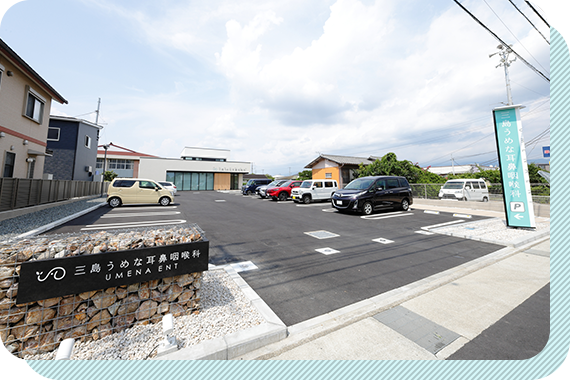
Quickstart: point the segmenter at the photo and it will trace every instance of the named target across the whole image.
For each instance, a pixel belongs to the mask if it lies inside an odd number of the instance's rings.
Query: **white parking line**
[[[387,244],[394,243],[394,241],[388,239],[382,238],[378,238],[376,239],[372,239],[372,241],[377,242],[383,244]]]
[[[135,211],[139,211],[143,209],[143,208],[137,208],[139,207],[134,208],[124,207],[118,207],[120,208],[115,208],[110,211],[113,212],[118,212]],[[170,209],[175,209],[179,206],[148,206],[150,207],[145,207],[144,206],[144,210],[155,209],[167,210]]]
[[[434,228],[460,223],[465,221],[463,220],[454,220],[456,221],[452,221],[444,223],[433,225],[421,227],[422,230],[428,230],[432,228]]]
[[[434,214],[439,215],[440,213],[439,211],[425,210],[424,209],[424,213],[430,214]]]
[[[323,207],[323,204],[321,203],[316,203],[312,204],[298,204],[297,207]]]
[[[219,203],[222,202],[226,202],[226,200],[216,200],[214,201]]]
[[[107,218],[121,218],[133,216],[145,216],[166,215],[174,215],[179,214],[182,212],[174,211],[167,211],[163,212],[141,213],[122,213],[110,215],[104,215],[100,217],[100,219]]]
[[[410,215],[415,215],[412,213],[392,213],[394,214],[380,216],[376,215],[371,215],[361,216],[362,219],[373,220],[385,219],[390,218],[405,216]]]
[[[470,218],[473,216],[466,214],[453,214],[454,217],[466,218]]]
[[[330,248],[326,247],[326,248],[315,249],[315,251],[316,251],[323,254],[327,255],[336,254],[334,253],[339,253],[340,251]]]
[[[421,230],[417,231],[414,232],[416,233],[426,235],[433,235],[434,233],[432,232]]]
[[[186,220],[160,220],[156,221],[150,221],[130,223],[122,223],[100,224],[88,225],[80,230],[92,230],[107,229],[128,228],[147,227],[149,226],[160,225],[181,224],[186,223]]]

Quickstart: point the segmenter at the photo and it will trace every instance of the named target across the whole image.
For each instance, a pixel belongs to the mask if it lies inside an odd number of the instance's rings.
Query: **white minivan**
[[[292,189],[291,195],[294,202],[302,202],[306,204],[319,200],[330,200],[332,196],[338,189],[338,185],[336,180],[331,180],[326,179],[322,180],[307,180],[303,181],[300,187]]]
[[[487,202],[489,199],[489,193],[487,185],[483,179],[455,179],[453,180],[448,180],[440,190],[438,195],[439,199],[445,199],[469,201],[480,201]]]

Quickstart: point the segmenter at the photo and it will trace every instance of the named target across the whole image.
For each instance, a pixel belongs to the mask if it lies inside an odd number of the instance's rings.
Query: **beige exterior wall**
[[[339,184],[341,183],[340,178],[340,171],[338,167],[329,167],[325,168],[321,168],[319,169],[313,168],[312,171],[312,178],[315,179],[331,179],[336,180]],[[330,174],[329,178],[326,174]]]
[[[30,158],[36,159],[33,178],[43,178],[44,156],[29,154],[29,150],[45,153],[47,133],[49,122],[49,115],[51,107],[51,96],[26,76],[16,67],[0,55],[0,64],[4,67],[0,87],[0,131],[5,133],[5,137],[0,138],[0,176],[3,175],[6,152],[16,153],[13,178],[26,178],[29,164],[26,160]],[[40,124],[24,115],[27,98],[27,85],[45,101]],[[12,76],[7,75],[8,70],[12,72]],[[24,140],[29,140],[26,146]]]
[[[214,173],[214,190],[229,190],[231,186],[231,174],[227,173]]]

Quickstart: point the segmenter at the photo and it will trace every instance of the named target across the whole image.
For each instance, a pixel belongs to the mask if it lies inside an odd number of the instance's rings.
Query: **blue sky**
[[[285,175],[300,171],[320,153],[362,156],[381,156],[389,152],[420,165],[450,165],[452,155],[457,164],[490,162],[495,148],[491,110],[506,101],[504,73],[497,56],[489,58],[499,43],[451,0],[426,1],[416,0],[217,1],[157,0],[28,0],[19,2],[4,0],[15,4],[7,10],[0,25],[0,37],[69,101],[69,105],[53,104],[51,114],[75,116],[94,121],[98,97],[102,100],[100,121],[104,126],[100,143],[112,142],[142,152],[167,157],[178,157],[184,146],[231,149],[231,160],[254,162],[254,172]],[[465,1],[461,3],[546,76],[550,77],[549,46],[507,0]],[[549,84],[518,60],[509,68],[514,102],[527,106],[522,110],[524,135],[527,142],[549,128]],[[534,2],[564,37],[566,29],[556,24],[563,1],[543,0]],[[548,29],[522,0],[513,0],[548,38]],[[549,144],[549,136],[528,147],[530,162],[541,158],[541,147]]]

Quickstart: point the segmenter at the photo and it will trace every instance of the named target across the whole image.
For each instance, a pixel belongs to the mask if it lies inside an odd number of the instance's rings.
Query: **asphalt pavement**
[[[179,221],[199,224],[211,242],[210,261],[216,265],[250,263],[240,275],[287,326],[288,338],[237,357],[243,359],[427,359],[464,358],[475,359],[511,357],[523,358],[539,351],[548,337],[548,309],[545,316],[545,292],[549,283],[549,237],[516,248],[506,248],[485,242],[427,233],[430,227],[501,217],[501,213],[422,206],[419,199],[408,213],[389,211],[379,212],[368,218],[331,212],[330,204],[297,205],[290,202],[276,202],[241,196],[235,192],[187,192],[178,196],[172,210],[150,209],[134,206],[111,210],[105,207],[49,232],[71,232],[98,225],[127,226],[127,215],[138,222]],[[155,215],[163,211],[181,213]],[[512,353],[505,349],[505,344],[512,348]],[[142,210],[154,215],[141,215]]]

